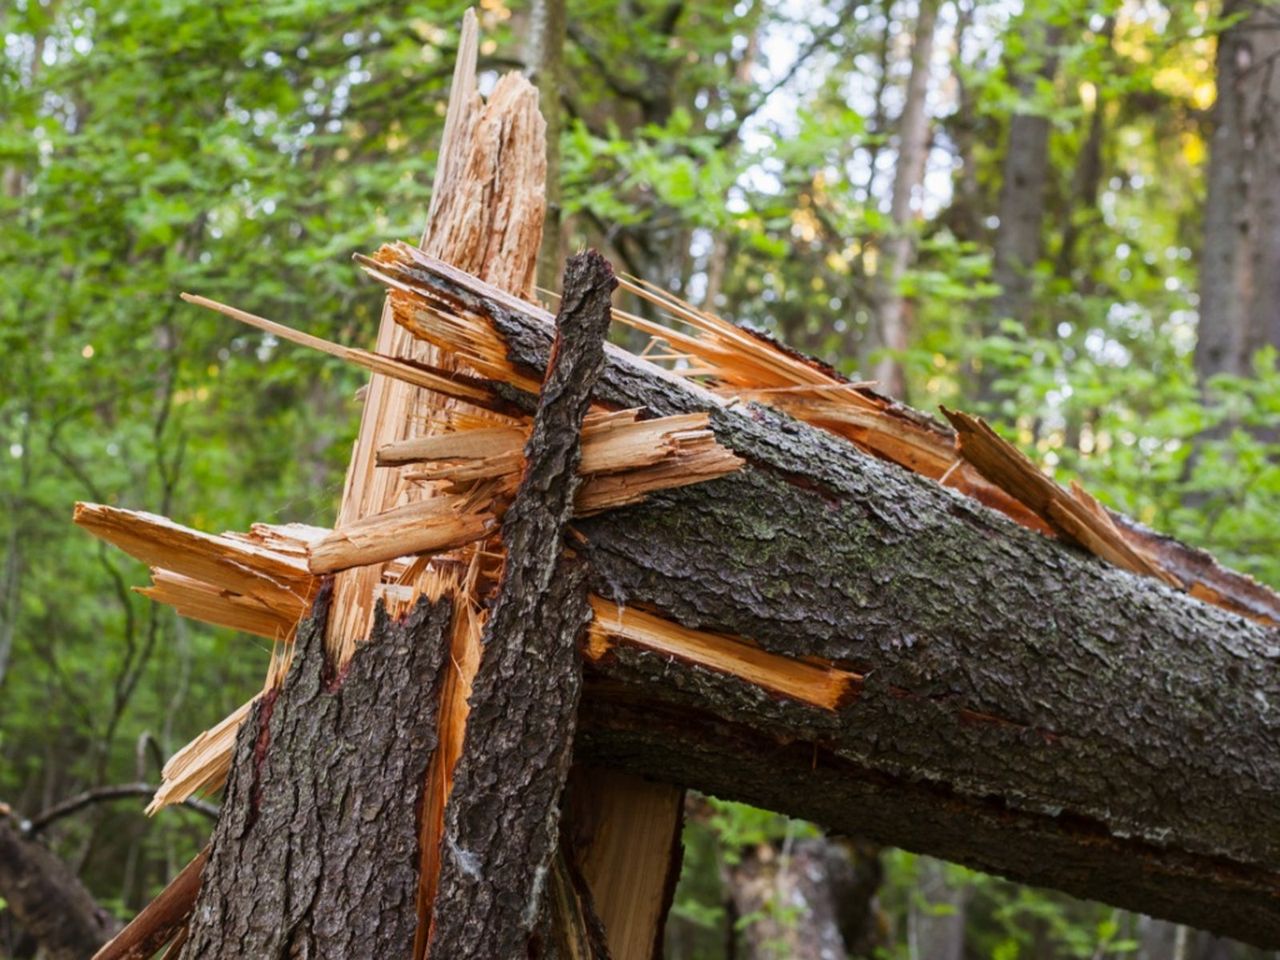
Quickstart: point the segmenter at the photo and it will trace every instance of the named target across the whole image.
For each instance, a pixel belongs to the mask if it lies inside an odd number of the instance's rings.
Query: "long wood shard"
[[[767,652],[738,638],[686,628],[656,615],[631,607],[623,607],[593,595],[591,602],[594,615],[585,652],[589,661],[602,662],[619,645],[631,645],[656,654],[678,658],[688,663],[726,675],[773,693],[833,711],[848,704],[856,697],[863,680],[861,676],[846,670]]]
[[[439,881],[426,949],[430,958],[513,957],[526,955],[541,916],[546,877],[557,847],[559,805],[570,763],[581,676],[576,640],[590,618],[583,568],[563,557],[564,539],[579,482],[580,433],[596,381],[604,365],[603,344],[609,325],[610,294],[616,285],[610,266],[597,254],[590,252],[571,258],[566,268],[564,308],[557,319],[556,338],[525,455],[526,467],[501,531],[506,557],[497,594],[484,628],[484,652],[473,685],[465,736],[445,814]]]

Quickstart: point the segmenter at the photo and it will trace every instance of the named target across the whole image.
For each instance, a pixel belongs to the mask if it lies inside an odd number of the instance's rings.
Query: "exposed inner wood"
[[[211,792],[220,788],[224,784],[229,770],[237,733],[250,713],[258,698],[254,697],[213,727],[203,732],[172,756],[163,767],[161,784],[145,812],[152,815],[167,805],[179,803],[198,792]]]
[[[851,702],[861,687],[863,677],[852,672],[767,652],[738,638],[690,629],[634,607],[623,607],[593,595],[591,602],[594,615],[585,654],[590,661],[601,662],[620,644],[630,645],[666,656],[673,657],[734,677],[767,691],[833,711]]]
[[[202,296],[184,293],[180,296],[186,302],[207,308],[269,333],[285,341],[308,347],[339,358],[401,383],[427,390],[432,390],[485,406],[494,403],[493,393],[480,387],[466,382],[463,378],[434,371],[421,364],[357,348],[343,346],[319,337],[308,334]]]
[[[962,456],[985,476],[1005,489],[1034,511],[1063,539],[1081,546],[1112,564],[1135,573],[1155,577],[1174,586],[1179,585],[1176,578],[1162,570],[1155,561],[1130,543],[1101,505],[1076,483],[1069,492],[1048,478],[1022,453],[998,435],[981,418],[942,408],[956,431],[958,448]]]
[[[567,795],[565,821],[570,848],[591,892],[595,909],[604,929],[612,960],[650,960],[661,955],[663,929],[680,871],[684,789],[671,784],[649,780],[617,770],[581,765],[574,768]]]

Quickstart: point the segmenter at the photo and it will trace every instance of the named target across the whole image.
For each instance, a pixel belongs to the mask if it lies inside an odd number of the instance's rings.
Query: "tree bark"
[[[369,643],[358,649],[346,670],[336,676],[326,661],[323,642],[332,588],[326,583],[309,618],[299,626],[293,663],[283,688],[260,699],[240,733],[222,812],[181,958],[411,956],[417,923],[418,849],[417,808],[431,751],[435,748],[439,678],[448,646],[451,605],[422,599],[404,620],[391,622],[380,607]]]
[[[1280,682],[1277,632],[1105,564],[1021,527],[939,485],[858,452],[846,442],[766,408],[727,402],[620,352],[612,352],[595,394],[598,402],[665,414],[709,410],[716,438],[748,462],[744,469],[709,483],[654,495],[643,504],[577,522],[594,590],[621,604],[652,607],[688,627],[728,634],[777,654],[857,673],[853,700],[832,710],[624,641],[592,664],[577,746],[582,758],[816,821],[833,829],[1269,945],[1280,944],[1280,750]],[[518,367],[545,370],[551,337],[547,322],[528,306],[442,266],[405,272],[443,301],[489,318]]]
[[[1230,0],[1224,6],[1223,17],[1242,16],[1219,37],[1217,64],[1217,100],[1213,110],[1213,131],[1209,156],[1200,288],[1200,325],[1195,357],[1197,373],[1203,381],[1218,373],[1250,376],[1252,353],[1266,344],[1280,345],[1280,186],[1280,4],[1266,0]]]
[[[579,482],[580,431],[604,358],[604,338],[611,319],[610,296],[617,283],[607,262],[593,251],[571,258],[565,273],[562,307],[530,438],[525,449],[526,472],[503,522],[502,540],[507,552],[497,598],[484,628],[482,660],[472,687],[465,737],[445,815],[439,885],[427,948],[430,958],[491,958],[529,955],[557,842],[560,799],[568,773],[581,678],[577,639],[590,618],[582,566],[560,557]]]

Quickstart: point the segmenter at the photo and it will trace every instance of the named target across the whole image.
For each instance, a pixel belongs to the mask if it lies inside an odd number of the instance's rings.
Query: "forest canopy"
[[[482,0],[480,82],[485,93],[509,69],[535,78],[551,135],[543,286],[554,289],[566,254],[593,245],[623,270],[728,319],[752,325],[921,410],[976,410],[1062,484],[1077,479],[1105,504],[1280,588],[1280,111],[1280,7],[1270,2],[1159,3],[1154,0],[626,0]],[[351,255],[422,232],[464,5],[318,0],[254,3],[15,0],[0,10],[0,336],[6,361],[0,374],[0,801],[29,818],[96,787],[157,782],[160,760],[237,708],[261,684],[267,642],[183,619],[135,594],[146,570],[70,525],[75,500],[157,511],[205,530],[244,529],[253,521],[332,523],[360,413],[361,372],[183,304],[177,292],[192,290],[346,344],[371,347],[382,295],[350,262]],[[876,899],[868,923],[843,941],[850,957],[1245,957],[1244,950],[1183,929],[845,837],[831,843],[808,825],[702,796],[689,801],[685,869],[666,937],[672,958],[795,955],[794,931],[817,922],[788,900],[803,864],[835,859],[850,888]],[[210,827],[198,808],[142,817],[141,802],[116,798],[52,820],[41,836],[107,910],[125,920],[147,903],[205,841]],[[33,944],[0,911],[0,954],[30,956]]]

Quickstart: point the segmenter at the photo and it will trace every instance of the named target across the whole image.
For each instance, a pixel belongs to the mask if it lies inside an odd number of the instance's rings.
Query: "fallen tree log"
[[[735,673],[625,643],[597,645],[582,720],[579,757],[772,808],[877,840],[1191,924],[1265,946],[1280,946],[1280,711],[1280,634],[1149,579],[1133,575],[1022,527],[926,479],[856,451],[849,443],[763,406],[733,403],[615,349],[596,388],[596,402],[663,415],[708,411],[716,440],[747,462],[743,470],[702,485],[654,494],[643,504],[576,522],[594,591],[625,606],[649,606],[681,624],[854,677],[850,695],[830,707],[751,683]],[[425,257],[381,256],[365,263],[391,286],[397,321],[428,339],[440,312],[470,319],[502,343],[514,375],[537,378],[546,367],[552,334],[546,313]],[[532,410],[532,397],[507,387],[508,400]]]

